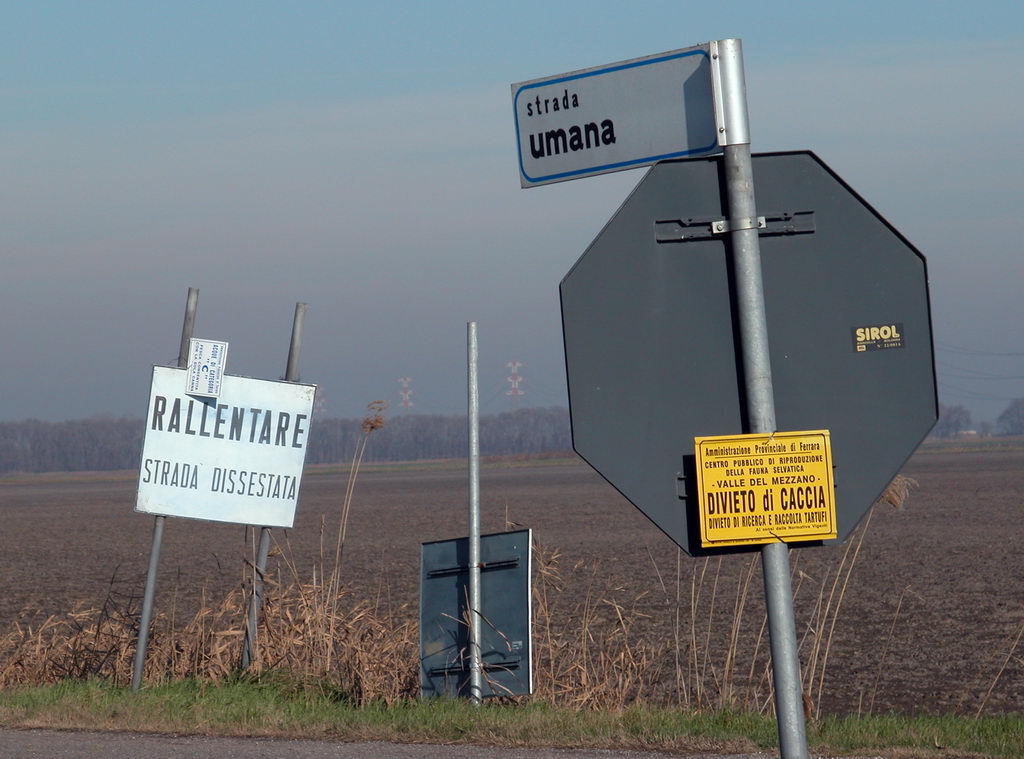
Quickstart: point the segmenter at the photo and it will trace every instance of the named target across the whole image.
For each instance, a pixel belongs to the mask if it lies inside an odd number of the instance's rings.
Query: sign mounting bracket
[[[787,211],[751,218],[741,219],[737,221],[716,217],[694,217],[683,219],[656,220],[654,224],[655,230],[655,238],[658,243],[670,243],[712,239],[736,229],[759,229],[759,236],[772,236],[815,233],[814,211]]]

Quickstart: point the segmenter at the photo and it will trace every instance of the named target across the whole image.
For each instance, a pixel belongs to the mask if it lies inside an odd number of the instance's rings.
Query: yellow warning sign
[[[836,517],[830,436],[827,430],[744,435],[696,437],[695,445],[701,540],[702,547],[821,540],[836,538]]]

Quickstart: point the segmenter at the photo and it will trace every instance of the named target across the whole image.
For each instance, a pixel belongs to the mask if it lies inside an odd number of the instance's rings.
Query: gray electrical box
[[[481,631],[482,693],[483,697],[527,695],[532,692],[531,598],[532,530],[522,530],[480,536]],[[468,612],[469,585],[468,574],[469,538],[422,543],[420,627],[421,671],[421,696],[468,696],[470,678]]]
[[[697,556],[724,550],[700,548],[692,470],[695,436],[735,434],[745,432],[742,367],[733,297],[723,159],[718,157],[658,163],[651,169],[564,278],[560,290],[574,449],[686,552]],[[932,427],[938,415],[926,264],[923,255],[811,152],[754,155],[753,167],[777,424],[779,430],[830,430],[835,471],[838,540],[845,540]]]

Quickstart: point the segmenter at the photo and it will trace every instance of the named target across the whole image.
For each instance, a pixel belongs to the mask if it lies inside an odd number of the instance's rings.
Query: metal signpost
[[[476,704],[480,704],[483,692],[481,654],[481,613],[480,532],[479,434],[479,400],[477,323],[471,322],[467,324],[468,382],[469,497],[468,577],[469,605],[467,610],[469,633],[468,649],[470,672],[470,700]]]
[[[158,571],[164,525],[166,517],[158,514],[154,520],[150,555],[140,620],[140,625],[133,665],[131,688],[136,691],[141,687],[155,595],[156,577]],[[191,339],[193,334],[199,294],[198,288],[189,288],[187,298],[177,362],[178,367],[183,368],[187,366]]]
[[[248,669],[255,655],[257,638],[259,612],[262,604],[265,573],[270,550],[271,528],[264,524],[260,530],[260,537],[254,571],[253,593],[250,599],[248,618],[243,647],[241,662],[241,669]],[[304,322],[307,304],[301,302],[296,304],[286,367],[285,381],[296,383],[300,380],[298,366]]]
[[[844,540],[933,425],[938,415],[924,257],[810,153],[751,156],[741,42],[732,38],[702,45],[709,59],[705,102],[685,101],[686,121],[710,111],[717,143],[700,151],[683,141],[654,159],[640,155],[566,168],[558,126],[523,130],[522,104],[530,100],[513,87],[523,187],[649,163],[671,156],[721,152],[722,156],[658,162],[566,276],[560,286],[574,449],[690,555],[730,552],[761,545],[781,753],[786,759],[807,757],[787,541],[817,544],[834,536]],[[805,485],[832,474],[808,461],[782,463],[775,446],[789,431],[806,430],[786,443],[825,444],[813,435],[827,435],[836,491],[783,491],[784,484]],[[732,523],[731,517],[749,513],[754,498],[778,499],[778,511],[808,513],[810,529],[759,533],[761,518]],[[704,518],[715,504],[725,507],[735,532],[719,542],[709,521],[702,542],[699,486],[705,486]],[[706,475],[724,461],[731,473],[714,480],[696,475],[695,442]],[[742,442],[702,451],[708,436],[739,435]],[[559,83],[570,97],[577,74],[538,81]],[[679,112],[651,110],[645,118],[679,121]],[[756,456],[725,458],[747,445]],[[628,61],[588,72],[625,70]],[[716,449],[721,457],[713,463],[703,455]],[[531,148],[522,132],[535,134]],[[541,99],[549,109],[554,92]],[[602,75],[588,78],[598,88]]]
[[[199,290],[190,289],[177,368],[156,366],[153,373],[140,468],[136,511],[157,515],[132,676],[132,690],[138,690],[142,682],[165,517],[170,516],[262,525],[244,657],[247,663],[251,655],[269,544],[269,527],[292,527],[302,475],[316,387],[287,381],[268,381],[222,374],[226,344],[209,341],[191,341]],[[297,363],[305,303],[297,305],[288,364],[288,377],[298,377]],[[190,343],[196,352],[198,371],[190,374],[188,367]],[[196,377],[215,378],[196,389]]]
[[[476,321],[467,323],[467,358],[469,533],[467,538],[422,543],[421,559],[420,618],[421,696],[464,696],[478,706],[484,697],[526,695],[532,692],[531,594],[532,532],[527,530],[481,536],[478,345]]]
[[[777,430],[759,245],[759,223],[756,211],[742,52],[739,40],[724,40],[717,48],[720,65],[714,68],[717,119],[722,135],[734,285],[748,433],[773,433]],[[784,758],[804,759],[808,757],[788,550],[783,542],[765,544],[761,554],[771,648],[777,722],[781,753]]]

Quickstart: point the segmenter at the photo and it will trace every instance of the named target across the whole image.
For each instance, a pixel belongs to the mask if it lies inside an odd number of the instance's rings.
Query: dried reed
[[[726,582],[722,558],[690,564],[691,579],[684,583],[683,560],[677,553],[675,588],[668,587],[652,555],[664,604],[674,607],[671,634],[661,639],[648,633],[649,598],[626,596],[596,563],[567,563],[558,549],[538,545],[534,559],[534,699],[581,709],[620,709],[636,703],[674,703],[689,709],[772,710],[772,693],[764,614],[748,614],[759,556],[734,557],[735,581]],[[277,676],[302,688],[315,689],[354,704],[391,703],[419,695],[419,653],[415,609],[390,604],[384,578],[373,599],[356,599],[342,583],[341,566],[354,485],[354,473],[346,488],[336,531],[321,520],[321,559],[306,576],[297,568],[289,545],[277,546],[281,567],[267,574],[259,648],[247,677]],[[122,685],[130,683],[139,604],[137,589],[124,593],[125,583],[115,579],[100,609],[77,609],[66,615],[17,624],[0,636],[0,687],[96,677]],[[189,678],[212,683],[235,678],[244,634],[247,598],[244,584],[217,602],[206,601],[192,618],[180,621],[173,612],[155,617],[145,680],[152,682]],[[805,663],[804,690],[814,717],[820,714],[829,653],[842,602],[866,532],[867,522],[817,584],[817,595],[802,630],[801,650]],[[357,473],[368,435],[382,424],[381,407],[372,405],[352,470]],[[814,580],[794,563],[795,595]],[[901,504],[910,485],[903,481],[884,500]],[[323,541],[334,537],[333,562],[324,560]],[[1011,657],[1021,639],[1019,634],[1010,649]]]

